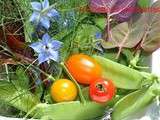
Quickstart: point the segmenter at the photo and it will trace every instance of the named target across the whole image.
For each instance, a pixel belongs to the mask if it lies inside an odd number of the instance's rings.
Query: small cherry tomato
[[[110,100],[114,97],[116,90],[115,86],[114,85],[111,80],[105,81],[107,80],[101,79],[97,79],[99,80],[96,80],[92,83],[91,84],[89,88],[89,90],[90,98],[94,101],[100,103],[104,103]]]
[[[102,69],[100,65],[91,57],[87,55],[81,54],[78,54],[71,56],[66,63],[66,65],[68,69],[71,74],[79,83],[84,84],[89,84],[96,79],[100,77],[101,77],[102,71]]]
[[[78,90],[77,89],[76,85],[71,81],[66,79],[60,79],[58,80],[57,80],[52,84],[51,89],[51,94],[52,98],[54,101],[59,102],[72,101],[76,99]]]

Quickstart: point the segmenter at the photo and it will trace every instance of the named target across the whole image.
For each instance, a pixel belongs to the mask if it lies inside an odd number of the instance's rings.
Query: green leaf
[[[103,76],[104,78],[112,80],[116,86],[116,87],[126,89],[137,89],[141,88],[142,83],[144,79],[143,75],[140,72],[125,66],[120,64],[104,58],[99,56],[94,56],[94,57],[102,67],[103,69]]]
[[[70,48],[72,54],[73,53],[79,53],[92,54],[94,47],[96,43],[95,40],[96,42],[95,38],[94,40],[96,32],[99,32],[100,30],[100,29],[93,25],[86,24],[82,24],[80,25],[79,25],[77,29],[74,34],[75,34],[75,36],[73,40],[72,39],[71,47],[73,48]],[[65,50],[66,52],[66,49]]]
[[[34,112],[35,114],[34,116],[37,118],[45,119],[44,118],[55,120],[63,120],[67,119],[72,120],[92,120],[99,117],[103,116],[104,111],[106,106],[104,105],[99,104],[92,102],[88,102],[84,104],[83,104],[78,101],[73,102],[60,103],[54,104],[39,104]]]
[[[27,112],[33,107],[37,104],[39,103],[39,101],[36,96],[35,96],[31,93],[25,89],[19,87],[19,88],[13,84],[9,82],[5,81],[0,81],[0,101],[5,103],[18,109],[19,110],[26,112]]]
[[[142,16],[144,19],[144,23],[142,24],[144,24],[146,29],[145,30],[145,34],[144,34],[146,37],[147,38],[143,40],[141,44],[142,48],[146,51],[148,52],[152,52],[159,48],[160,46],[160,26],[159,28],[160,24],[160,15],[158,11],[154,11],[152,12],[148,12],[142,15],[144,16]],[[154,8],[159,8],[160,6],[160,1],[158,0],[158,1],[154,3],[150,9],[157,10]]]
[[[107,49],[115,48],[117,47],[121,48],[123,47],[128,48],[132,48],[136,46],[141,40],[143,36],[144,32],[144,26],[140,25],[143,23],[142,19],[140,19],[136,21],[126,22],[119,24],[116,26],[111,30],[112,37],[111,39],[113,40],[107,41],[102,41],[102,46]]]
[[[155,97],[155,95],[151,93],[150,89],[142,89],[137,91],[136,91],[126,96],[116,103],[113,109],[112,119],[115,120],[130,120],[132,116],[133,116],[139,111],[143,109],[151,103]]]
[[[138,5],[142,8],[146,8],[150,6],[151,0],[138,0]]]
[[[24,71],[26,71],[24,69],[20,67],[16,70],[16,76],[14,76],[15,78],[14,78],[15,80],[12,81],[13,83],[16,83],[14,85],[18,87],[20,86],[20,88],[26,89],[25,90],[28,90],[29,89],[29,79],[28,77]],[[13,79],[13,78],[12,78]]]
[[[104,29],[105,24],[106,26],[106,18],[103,16],[98,17],[100,16],[96,17],[93,18],[95,18],[94,21],[95,22],[98,27],[99,25],[99,29],[100,27],[103,31]]]
[[[128,22],[126,22],[119,24],[116,26],[111,30],[112,36],[112,40],[110,41],[102,41],[102,46],[107,49],[114,48],[118,47],[120,51],[123,47],[128,48],[133,48],[137,45],[138,45],[146,51],[149,52],[153,52],[159,48],[160,46],[160,24],[159,18],[160,20],[160,15],[158,11],[159,10],[154,8],[160,8],[160,1],[157,1],[151,6],[149,10],[154,10],[140,14],[138,14],[132,17],[132,19]]]
[[[133,51],[132,51],[128,49],[124,49],[123,48],[122,53],[125,57],[128,63],[133,59],[134,59],[134,55]]]
[[[61,11],[67,11],[75,9],[76,10],[80,10],[81,6],[83,9],[83,6],[87,6],[88,2],[87,0],[83,0],[79,1],[75,0],[64,0],[66,1],[62,0],[55,0],[53,1],[51,0],[52,3],[56,3],[58,7]]]

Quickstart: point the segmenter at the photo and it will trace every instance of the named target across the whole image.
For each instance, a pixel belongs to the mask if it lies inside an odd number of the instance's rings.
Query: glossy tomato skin
[[[65,79],[61,79],[57,80],[52,84],[51,89],[51,93],[52,99],[56,102],[61,102],[72,101],[76,99],[78,91],[76,86],[72,81]]]
[[[98,79],[96,80],[92,83],[91,84],[89,88],[89,90],[90,98],[94,101],[100,103],[104,103],[112,99],[114,96],[116,92],[116,89],[114,85],[111,80],[107,80],[109,81],[102,79]]]
[[[66,63],[66,65],[69,71],[72,75],[79,83],[84,84],[89,84],[93,81],[98,78],[102,75],[102,69],[100,65],[91,57],[87,55],[81,54],[75,54],[70,57]]]

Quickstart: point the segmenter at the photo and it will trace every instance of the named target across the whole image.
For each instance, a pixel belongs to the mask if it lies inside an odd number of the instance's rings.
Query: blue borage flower
[[[60,41],[54,40],[53,40],[47,33],[43,35],[42,40],[42,41],[31,44],[30,47],[34,49],[34,51],[38,53],[38,58],[39,64],[40,64],[46,61],[53,60],[57,62],[59,62],[59,51],[61,47],[62,43]]]
[[[33,12],[32,16],[30,18],[30,22],[35,23],[33,24],[39,25],[39,24],[46,28],[47,29],[49,29],[50,25],[50,20],[59,18],[59,16],[60,16],[58,11],[56,10],[51,6],[49,6],[49,2],[48,0],[44,0],[41,4],[41,2],[31,2],[32,7],[34,11]]]
[[[100,32],[96,32],[95,36],[97,40],[98,39],[102,39],[102,33]]]
[[[98,41],[97,43],[96,41],[95,49],[96,49],[103,53],[105,51],[103,49],[100,41]],[[102,39],[102,33],[100,32],[96,32],[95,34],[95,38],[98,39]]]

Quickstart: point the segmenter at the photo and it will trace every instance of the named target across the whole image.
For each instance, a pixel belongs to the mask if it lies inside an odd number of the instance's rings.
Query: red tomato
[[[114,97],[116,90],[115,86],[114,85],[111,80],[107,81],[103,79],[99,79],[97,80],[92,83],[91,84],[89,89],[89,93],[92,100],[99,103],[103,103],[108,101],[112,99]]]
[[[91,82],[92,81],[100,77],[101,77],[102,69],[100,65],[91,57],[83,54],[77,54],[72,56],[71,56],[66,63],[66,65],[69,71],[72,75],[79,83],[86,84],[90,84]]]

